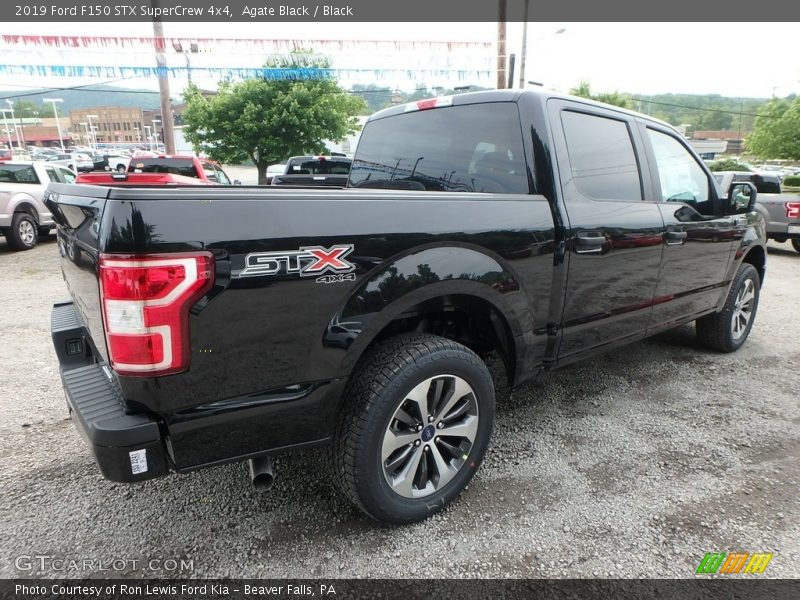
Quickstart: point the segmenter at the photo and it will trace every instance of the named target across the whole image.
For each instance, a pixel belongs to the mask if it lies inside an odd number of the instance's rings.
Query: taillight
[[[800,219],[800,202],[788,202],[785,204],[786,210],[786,215],[788,219]]]
[[[212,254],[204,252],[138,256],[100,255],[100,289],[107,344],[111,365],[118,374],[147,376],[164,375],[186,370],[189,365],[189,338],[188,311],[212,286],[214,279],[214,262]]]

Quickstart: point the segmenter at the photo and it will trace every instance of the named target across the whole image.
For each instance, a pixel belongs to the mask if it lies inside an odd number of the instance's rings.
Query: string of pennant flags
[[[469,49],[481,51],[491,50],[492,42],[462,41],[408,41],[386,40],[332,40],[245,38],[183,37],[121,36],[67,36],[3,34],[0,38],[3,44],[56,48],[87,48],[106,49],[110,47],[130,48],[141,47],[172,49],[179,51],[187,51],[195,44],[199,45],[251,47],[260,49],[269,48],[276,48],[288,51],[306,48],[310,46],[330,51],[337,50],[379,48],[389,48],[397,51],[412,50],[464,51]]]
[[[158,66],[48,65],[22,64],[0,64],[0,75],[26,75],[50,77],[91,77],[114,78],[185,77],[188,72],[201,72],[213,77],[229,79],[260,78],[270,80],[308,80],[332,78],[347,80],[367,75],[379,80],[401,77],[412,80],[429,77],[444,77],[461,80],[488,79],[493,75],[490,70],[440,69],[364,69],[348,68],[344,69],[328,68],[210,67]]]

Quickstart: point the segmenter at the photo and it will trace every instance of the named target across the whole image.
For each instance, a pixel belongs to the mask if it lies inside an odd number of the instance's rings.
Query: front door
[[[726,215],[724,203],[717,197],[716,188],[685,142],[671,130],[643,124],[641,130],[654,171],[651,175],[655,185],[658,203],[665,225],[663,262],[657,290],[650,332],[666,329],[681,321],[714,308],[721,297],[736,232],[733,217]]]

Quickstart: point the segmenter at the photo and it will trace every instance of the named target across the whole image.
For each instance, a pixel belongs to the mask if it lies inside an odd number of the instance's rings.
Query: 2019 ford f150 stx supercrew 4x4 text
[[[270,454],[312,446],[330,444],[338,483],[350,499],[375,519],[395,523],[419,520],[449,504],[470,481],[486,451],[494,421],[494,384],[481,356],[499,353],[512,384],[520,384],[546,370],[695,320],[701,342],[728,353],[742,346],[754,322],[766,261],[764,219],[752,210],[757,193],[750,182],[733,185],[727,197],[681,136],[662,122],[606,105],[543,91],[487,91],[425,101],[378,112],[365,124],[346,189],[207,187],[157,189],[51,185],[47,202],[57,223],[64,276],[73,299],[53,306],[52,333],[70,409],[106,478],[132,482],[237,460],[249,460],[255,484],[266,485],[272,477]]]

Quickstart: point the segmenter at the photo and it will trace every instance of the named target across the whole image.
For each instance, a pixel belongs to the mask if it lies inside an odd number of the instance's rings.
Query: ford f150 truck
[[[36,246],[40,236],[47,236],[54,226],[50,211],[43,203],[43,198],[47,185],[51,182],[74,183],[76,176],[74,172],[64,167],[39,161],[0,162],[0,234],[5,237],[9,246],[16,250],[29,250]]]
[[[272,480],[271,454],[330,444],[337,481],[350,499],[374,518],[391,523],[418,521],[446,506],[463,490],[483,460],[493,426],[496,394],[483,355],[500,355],[511,384],[521,384],[546,370],[694,321],[701,343],[722,352],[734,352],[745,342],[755,318],[766,261],[764,219],[752,209],[757,193],[750,182],[737,184],[724,196],[711,174],[675,129],[645,116],[590,101],[538,91],[505,90],[426,100],[381,111],[367,121],[354,158],[347,189],[212,187],[146,189],[51,184],[48,201],[57,222],[64,277],[72,299],[53,306],[52,333],[70,411],[107,479],[128,483],[248,459],[254,485],[266,488]]]
[[[795,251],[800,252],[800,196],[794,194],[782,193],[779,185],[769,187],[769,193],[762,193],[758,190],[759,184],[759,175],[745,172],[716,172],[714,175],[724,194],[732,184],[742,181],[752,181],[759,192],[755,209],[762,214],[765,220],[767,237],[781,243],[790,241]]]

